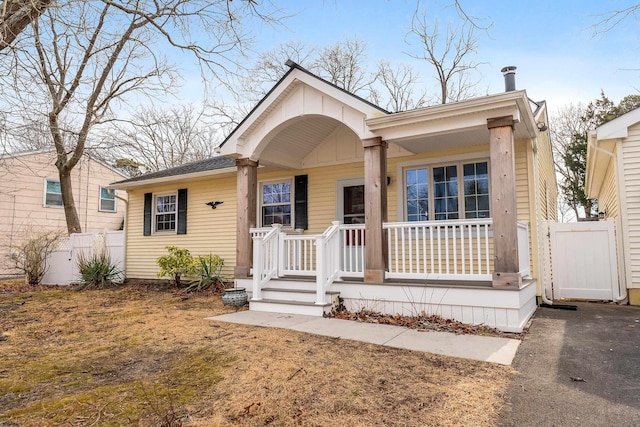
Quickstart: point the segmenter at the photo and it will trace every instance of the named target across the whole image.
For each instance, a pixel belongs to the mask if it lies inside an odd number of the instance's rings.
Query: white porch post
[[[258,162],[245,158],[236,160],[237,172],[237,225],[236,248],[236,265],[234,269],[235,278],[244,278],[249,277],[252,261],[252,257],[253,253],[252,248],[253,241],[250,233],[250,229],[255,226],[256,221],[257,191],[257,170]]]
[[[522,284],[522,278],[519,271],[515,177],[515,165],[513,129],[514,121],[512,116],[487,119],[490,136],[490,153],[491,171],[490,182],[493,199],[492,210],[493,223],[494,259],[493,287],[510,287],[519,288]]]
[[[363,140],[364,154],[365,198],[365,259],[364,282],[380,283],[384,282],[387,260],[387,251],[386,237],[382,229],[383,222],[387,220],[387,157],[387,143],[379,137]]]

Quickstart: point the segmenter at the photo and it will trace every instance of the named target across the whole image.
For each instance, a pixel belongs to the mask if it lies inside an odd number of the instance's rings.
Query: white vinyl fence
[[[121,271],[124,271],[124,231],[109,231],[104,233],[81,233],[73,234],[63,239],[60,243],[57,250],[53,251],[47,261],[48,269],[41,282],[42,284],[57,285],[67,285],[78,282],[79,278],[79,274],[77,264],[79,254],[83,253],[87,256],[93,255],[95,251],[106,250],[112,261]]]

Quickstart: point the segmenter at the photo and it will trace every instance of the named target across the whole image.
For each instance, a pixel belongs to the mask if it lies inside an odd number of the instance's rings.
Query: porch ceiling
[[[319,116],[306,116],[297,118],[287,122],[287,126],[279,130],[268,137],[266,147],[260,156],[260,162],[262,165],[277,166],[289,168],[301,168],[303,159],[317,146],[342,124],[333,118],[317,115]]]

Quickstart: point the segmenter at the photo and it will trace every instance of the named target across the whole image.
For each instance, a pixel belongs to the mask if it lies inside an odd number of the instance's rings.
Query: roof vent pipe
[[[518,68],[515,66],[506,66],[501,69],[502,74],[503,72],[505,83],[505,92],[516,91],[515,76],[515,70]]]

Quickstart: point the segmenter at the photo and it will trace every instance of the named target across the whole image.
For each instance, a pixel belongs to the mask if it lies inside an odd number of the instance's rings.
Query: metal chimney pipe
[[[502,74],[503,72],[505,83],[505,92],[516,91],[515,74],[516,66],[506,66],[501,69]]]

